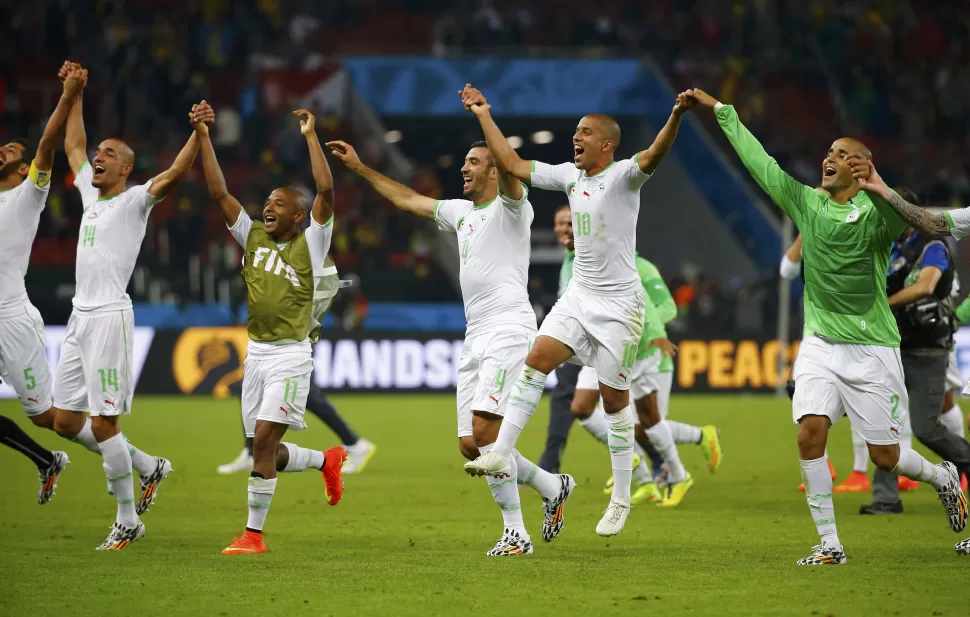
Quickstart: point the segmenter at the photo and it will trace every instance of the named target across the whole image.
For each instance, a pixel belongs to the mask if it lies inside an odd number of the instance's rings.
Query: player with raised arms
[[[467,326],[458,372],[457,407],[459,451],[470,460],[492,449],[508,404],[518,396],[512,386],[536,333],[536,315],[528,299],[527,286],[533,209],[523,184],[498,170],[485,142],[472,143],[462,168],[464,199],[437,200],[421,195],[365,166],[351,146],[338,140],[327,144],[350,170],[358,174],[398,208],[435,221],[442,231],[457,234],[460,270],[459,275]],[[541,535],[546,542],[556,539],[563,525],[563,505],[575,486],[573,477],[548,473],[515,451],[511,466],[502,477],[487,478],[495,502],[502,509],[504,528],[501,538],[486,556],[517,556],[533,553],[533,546],[522,517],[517,483],[529,484],[543,496],[544,520]]]
[[[109,535],[97,550],[122,550],[144,535],[145,527],[139,518],[152,504],[161,481],[173,470],[168,459],[151,456],[132,446],[121,432],[120,416],[131,413],[136,375],[132,374],[134,330],[133,306],[126,290],[138,256],[152,208],[178,184],[191,167],[198,152],[198,141],[193,132],[171,166],[144,184],[128,188],[128,179],[134,167],[134,152],[125,142],[114,138],[105,139],[96,148],[93,161],[89,163],[81,97],[79,93],[69,114],[64,147],[84,207],[77,249],[75,296],[57,368],[54,389],[54,430],[103,455],[103,465],[110,489],[117,501],[117,517]],[[132,468],[139,472],[142,492],[136,503],[132,481]],[[81,67],[75,63],[64,62],[60,76]]]
[[[520,159],[490,116],[490,107],[481,92],[467,84],[459,94],[480,121],[490,149],[499,169],[536,188],[566,192],[572,210],[575,251],[572,281],[546,317],[515,386],[516,395],[511,400],[494,448],[464,466],[469,474],[501,475],[509,473],[511,457],[519,434],[535,411],[549,372],[574,356],[596,371],[609,427],[608,440],[615,481],[611,501],[595,531],[602,536],[614,536],[622,530],[630,509],[633,462],[634,416],[628,395],[644,323],[645,297],[635,263],[637,222],[640,205],[640,189],[672,145],[684,113],[694,104],[683,94],[678,96],[670,117],[650,147],[623,161],[613,160],[620,141],[620,130],[615,120],[604,114],[592,114],[581,118],[573,138],[574,162],[554,165]],[[662,419],[646,429],[652,443],[664,456],[668,467],[660,481],[668,498],[678,502],[690,485],[689,476],[680,461],[668,423]],[[663,352],[672,354],[672,345]]]
[[[804,304],[805,332],[794,368],[793,420],[798,426],[798,442],[801,468],[809,509],[821,541],[810,555],[796,562],[800,565],[838,565],[846,562],[845,552],[838,537],[833,506],[833,481],[824,455],[830,426],[844,413],[867,443],[872,462],[881,469],[935,486],[953,531],[963,530],[967,519],[967,501],[959,486],[957,470],[949,461],[935,466],[914,450],[900,447],[900,436],[908,417],[908,401],[899,349],[900,336],[887,299],[886,277],[892,243],[907,226],[887,202],[888,195],[870,189],[853,177],[852,159],[871,161],[873,155],[863,143],[850,137],[835,140],[821,162],[821,188],[801,184],[785,172],[741,122],[733,106],[722,104],[699,88],[688,95],[702,107],[712,110],[725,135],[754,179],[771,198],[791,218],[801,233],[805,283]]]
[[[87,71],[78,66],[63,73],[63,91],[33,155],[25,141],[14,141],[0,147],[0,215],[4,219],[0,231],[0,362],[0,378],[14,390],[26,414],[36,426],[54,430],[52,379],[47,359],[44,326],[41,316],[28,298],[24,281],[32,246],[50,189],[51,174],[56,144],[63,139],[68,117],[75,100],[87,81]],[[69,462],[66,452],[48,452],[34,442],[14,423],[4,418],[0,426],[0,441],[28,455],[38,466],[41,486],[38,495],[38,503],[46,503],[54,493],[58,476]]]
[[[227,555],[265,553],[266,547],[261,533],[276,489],[278,471],[298,472],[310,469],[321,470],[329,505],[336,505],[343,495],[341,468],[348,455],[341,445],[322,452],[281,441],[288,429],[302,430],[313,365],[312,344],[318,340],[323,317],[339,287],[337,269],[328,257],[333,231],[333,179],[315,130],[315,116],[303,108],[292,113],[302,118],[299,127],[307,142],[316,192],[312,207],[301,193],[291,188],[277,188],[267,197],[262,221],[254,221],[247,216],[238,201],[229,193],[209,135],[207,119],[213,112],[205,101],[197,107],[191,119],[201,144],[203,166],[210,197],[219,207],[234,239],[244,248],[242,275],[248,290],[248,344],[243,376],[242,415],[246,436],[253,438],[253,467],[248,484],[249,512],[245,532],[221,552]]]

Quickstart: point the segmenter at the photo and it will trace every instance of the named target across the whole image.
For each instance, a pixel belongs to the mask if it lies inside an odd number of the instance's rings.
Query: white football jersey
[[[599,293],[614,294],[636,292],[641,286],[635,263],[636,247],[636,232],[640,203],[639,190],[650,176],[641,170],[635,158],[616,161],[595,176],[588,176],[571,162],[553,166],[533,160],[531,179],[533,187],[565,192],[569,200],[573,222],[575,253],[572,282],[588,290]]]
[[[138,256],[151,210],[161,199],[147,193],[152,181],[132,187],[111,198],[99,198],[99,192],[92,184],[93,172],[89,163],[85,162],[75,179],[75,185],[80,191],[84,210],[78,239],[76,265],[76,288],[73,303],[75,309],[83,311],[100,311],[129,309],[132,305],[126,290]]]
[[[508,330],[514,326],[529,331],[536,331],[536,317],[528,298],[527,286],[531,241],[531,225],[534,215],[527,191],[523,184],[523,197],[517,201],[500,194],[495,200],[476,207],[471,200],[441,200],[436,203],[434,217],[440,229],[457,233],[460,264],[460,280],[466,320],[466,336],[493,330]]]
[[[28,265],[31,249],[38,227],[40,215],[45,206],[50,187],[50,171],[39,171],[32,163],[29,176],[16,188],[0,192],[0,265],[0,310],[23,307],[28,301],[24,280]]]

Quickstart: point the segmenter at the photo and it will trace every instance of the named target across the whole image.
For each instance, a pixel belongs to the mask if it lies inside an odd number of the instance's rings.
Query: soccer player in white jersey
[[[526,366],[515,385],[516,396],[511,399],[494,448],[464,466],[472,474],[502,475],[509,472],[514,444],[539,402],[549,372],[574,356],[596,370],[609,426],[608,440],[615,480],[611,502],[595,531],[602,536],[614,536],[622,530],[630,509],[633,461],[634,415],[628,396],[644,320],[645,298],[635,264],[637,222],[640,205],[639,191],[673,143],[683,115],[692,104],[684,94],[679,95],[670,117],[650,147],[625,160],[613,161],[621,131],[612,117],[594,113],[581,119],[573,138],[574,162],[554,165],[520,159],[491,118],[485,96],[468,84],[460,93],[464,104],[477,115],[498,168],[536,188],[566,192],[572,212],[575,253],[572,281],[544,321],[526,360]],[[668,463],[667,485],[684,482],[688,475],[679,458],[669,426],[663,419],[647,431],[651,441]]]
[[[65,76],[62,95],[46,126],[33,159],[25,142],[12,142],[0,148],[0,215],[4,223],[0,227],[0,377],[13,388],[25,412],[35,425],[54,430],[54,415],[52,411],[52,381],[47,359],[43,320],[27,296],[24,280],[33,243],[50,188],[51,174],[56,144],[63,138],[68,116],[75,98],[82,89],[87,78],[85,69],[73,67]],[[41,486],[37,502],[46,503],[53,494],[58,475],[69,462],[66,452],[55,452],[39,466]]]
[[[457,403],[459,449],[470,460],[492,449],[508,403],[521,395],[512,388],[536,333],[536,316],[528,300],[527,287],[530,246],[530,227],[534,213],[525,187],[517,180],[499,172],[484,141],[472,144],[462,168],[464,199],[438,201],[421,195],[365,166],[351,146],[341,141],[328,143],[334,154],[398,208],[435,221],[441,230],[457,234],[460,265],[460,278],[467,328],[458,374]],[[563,525],[563,506],[576,484],[572,477],[544,471],[515,451],[510,465],[502,476],[487,478],[493,497],[502,510],[505,531],[488,556],[515,556],[533,553],[532,542],[523,522],[517,483],[529,484],[542,495],[545,514],[541,536],[548,542],[557,537]]]
[[[132,304],[126,290],[143,239],[151,209],[169,193],[190,169],[200,147],[194,131],[170,168],[145,183],[128,188],[128,179],[133,169],[134,151],[120,139],[107,139],[98,145],[92,163],[88,159],[81,98],[78,94],[69,115],[64,146],[84,207],[77,250],[75,298],[59,360],[54,388],[55,430],[102,454],[105,473],[118,505],[117,517],[109,535],[97,550],[122,550],[144,535],[146,529],[139,517],[152,504],[160,482],[173,470],[168,459],[150,456],[130,445],[120,430],[120,415],[130,414],[135,383],[131,371],[134,329]],[[133,467],[139,473],[142,491],[135,502],[132,478]],[[62,73],[72,66],[66,62]]]

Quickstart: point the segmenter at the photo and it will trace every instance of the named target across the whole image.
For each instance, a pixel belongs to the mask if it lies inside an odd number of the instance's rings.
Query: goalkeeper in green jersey
[[[824,455],[829,427],[845,413],[867,443],[872,462],[881,469],[934,485],[953,531],[962,531],[967,521],[967,500],[960,489],[957,469],[948,461],[935,466],[914,450],[900,448],[899,441],[908,413],[908,400],[899,352],[900,336],[887,300],[886,281],[891,244],[907,226],[887,202],[885,196],[863,189],[853,174],[853,158],[872,160],[871,152],[859,141],[848,137],[835,140],[821,162],[821,187],[815,188],[801,184],[784,171],[740,121],[733,106],[722,104],[699,88],[688,92],[698,105],[712,110],[721,128],[753,178],[770,197],[792,219],[802,235],[805,279],[803,340],[794,369],[793,421],[798,424],[798,446],[809,509],[821,540],[809,556],[798,561],[799,565],[837,565],[847,560],[837,534],[832,497],[833,483]]]
[[[314,116],[304,109],[293,112],[302,118],[299,128],[307,141],[316,191],[312,209],[301,193],[291,188],[278,188],[269,195],[263,208],[263,221],[252,221],[228,190],[205,125],[193,116],[193,124],[199,137],[206,180],[211,198],[219,205],[232,235],[244,248],[242,275],[248,290],[248,345],[243,377],[242,414],[246,437],[253,437],[253,467],[248,488],[249,515],[245,533],[222,552],[228,555],[261,553],[266,551],[261,533],[277,483],[277,471],[321,470],[326,487],[329,505],[336,505],[342,494],[341,467],[348,454],[340,446],[321,452],[281,441],[287,429],[302,430],[313,365],[311,344],[319,338],[320,322],[339,286],[336,268],[327,258],[332,236],[333,212],[333,179],[316,133]],[[210,108],[204,101],[194,113],[200,117]]]

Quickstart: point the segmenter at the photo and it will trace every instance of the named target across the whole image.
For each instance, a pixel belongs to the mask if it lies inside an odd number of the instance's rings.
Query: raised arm
[[[65,73],[63,81],[63,92],[56,106],[45,127],[44,132],[39,142],[33,162],[34,166],[40,171],[51,171],[56,146],[65,136],[67,121],[75,102],[79,98],[87,79],[87,70],[72,65]]]
[[[332,141],[325,144],[331,150],[333,155],[342,161],[347,168],[367,181],[377,192],[390,201],[399,209],[430,219],[434,219],[435,213],[436,200],[419,194],[413,190],[391,179],[368,167],[361,162],[353,146],[342,141]]]
[[[665,125],[657,135],[651,146],[637,154],[637,164],[645,174],[652,174],[671,147],[677,135],[683,115],[694,106],[696,101],[688,95],[687,91],[678,95],[672,112]]]
[[[798,182],[780,168],[774,158],[767,154],[762,145],[741,122],[733,106],[722,104],[705,92],[699,89],[687,90],[688,95],[696,101],[697,105],[712,110],[725,135],[754,179],[771,198],[773,202],[789,215],[798,224],[803,206],[805,193],[812,189]]]
[[[301,117],[301,132],[306,138],[309,150],[313,176],[316,187],[316,194],[312,207],[311,215],[318,224],[324,225],[332,218],[334,205],[334,185],[331,172],[315,130],[315,118],[313,114],[303,108],[292,112],[296,115]]]
[[[83,165],[88,162],[86,147],[86,136],[83,119],[83,89],[75,95],[68,114],[64,140],[65,150],[72,173],[78,175]],[[66,61],[62,66],[59,72],[59,78],[65,81],[70,72],[82,68],[79,64]],[[84,74],[85,85],[87,78],[87,72],[85,69]]]
[[[943,236],[952,235],[950,222],[945,213],[937,214],[932,213],[918,205],[910,203],[889,188],[878,173],[871,160],[865,158],[860,155],[852,154],[847,159],[853,170],[853,176],[858,180],[860,187],[872,196],[877,206],[885,204],[908,224],[921,232],[936,236]],[[958,230],[958,238],[965,234],[960,235]]]
[[[799,276],[801,272],[802,248],[802,238],[800,234],[799,235],[783,256],[781,262],[779,271],[782,278],[789,280],[793,279]]]
[[[531,182],[532,162],[521,159],[506,139],[490,114],[490,106],[480,91],[466,84],[465,88],[459,92],[463,103],[479,120],[490,152],[499,170],[511,175],[506,181],[515,183],[515,179],[524,182]],[[503,193],[513,196],[505,191],[506,187],[499,185]]]
[[[202,156],[203,167],[210,198],[216,202],[222,212],[227,225],[231,228],[235,225],[242,211],[241,204],[228,192],[225,179],[217,160],[209,134],[209,126],[205,121],[212,109],[206,105],[200,111],[199,106],[194,106],[190,118]],[[214,120],[214,112],[211,116]]]

